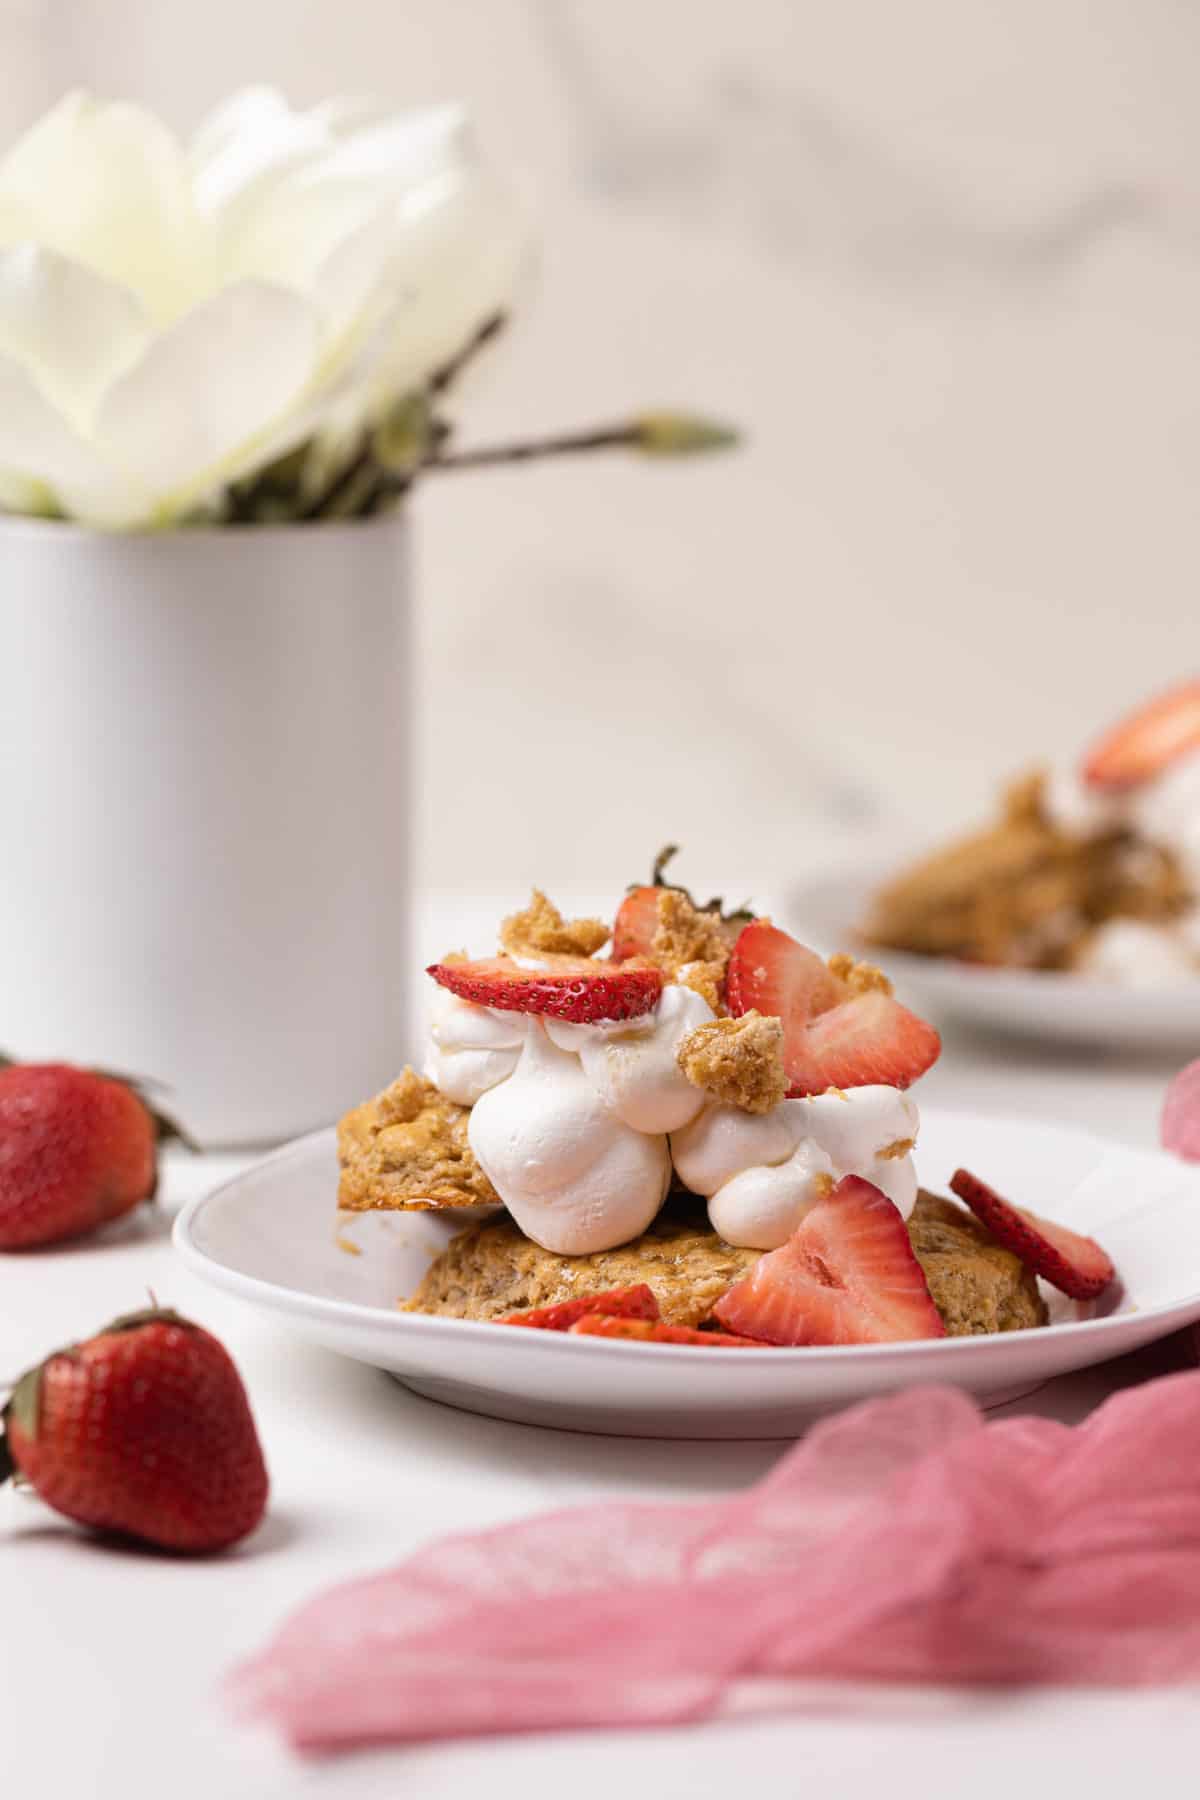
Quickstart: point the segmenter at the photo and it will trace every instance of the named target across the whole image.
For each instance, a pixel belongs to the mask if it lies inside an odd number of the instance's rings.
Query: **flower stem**
[[[737,442],[737,433],[722,424],[685,414],[652,413],[612,426],[463,451],[435,452],[422,463],[422,472],[466,469],[523,462],[529,460],[607,449],[629,449],[656,456],[690,455],[728,448]]]

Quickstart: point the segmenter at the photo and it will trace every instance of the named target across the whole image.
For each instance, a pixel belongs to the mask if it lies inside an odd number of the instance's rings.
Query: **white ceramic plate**
[[[1200,1054],[1200,978],[1174,986],[1131,988],[1076,975],[990,968],[872,947],[868,955],[885,969],[906,1001],[922,1007],[936,1021],[949,1019],[1033,1037],[1104,1047]],[[790,893],[779,921],[802,940],[825,952],[855,948],[858,925],[866,914],[870,896],[898,863],[867,865],[813,879]]]
[[[1123,1286],[1090,1309],[1059,1300],[1056,1322],[1044,1329],[980,1338],[822,1349],[721,1350],[597,1340],[397,1312],[396,1306],[458,1227],[443,1214],[360,1215],[348,1228],[359,1255],[339,1246],[334,1132],[326,1131],[298,1140],[185,1208],[175,1226],[175,1245],[194,1273],[256,1306],[278,1314],[308,1339],[393,1373],[420,1395],[501,1418],[595,1432],[668,1437],[741,1438],[792,1436],[817,1414],[919,1382],[953,1382],[991,1403],[1028,1391],[1050,1377],[1122,1354],[1200,1317],[1200,1173],[1160,1154],[1128,1151],[1074,1130],[931,1110],[923,1115],[919,1160],[924,1183],[940,1190],[961,1162],[1016,1200],[1098,1236],[1118,1264]]]

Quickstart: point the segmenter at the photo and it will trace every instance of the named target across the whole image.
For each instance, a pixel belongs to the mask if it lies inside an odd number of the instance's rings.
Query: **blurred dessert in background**
[[[874,897],[862,934],[874,946],[981,964],[1075,972],[1126,985],[1160,985],[1200,976],[1200,681],[1191,681],[1157,697],[1108,731],[1076,765],[1031,771],[1006,790],[998,822],[928,856],[889,882]]]

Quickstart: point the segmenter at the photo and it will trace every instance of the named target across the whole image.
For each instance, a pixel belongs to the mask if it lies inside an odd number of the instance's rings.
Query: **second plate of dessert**
[[[1084,973],[983,964],[863,943],[862,931],[874,898],[897,867],[897,860],[877,856],[813,877],[792,890],[786,901],[785,923],[819,947],[857,943],[880,964],[902,990],[924,1006],[933,1017],[1028,1037],[1113,1051],[1132,1050],[1194,1055],[1200,1042],[1200,979],[1182,978],[1173,982],[1128,986]]]

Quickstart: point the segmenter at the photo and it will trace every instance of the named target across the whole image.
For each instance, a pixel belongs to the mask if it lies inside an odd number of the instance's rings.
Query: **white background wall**
[[[615,415],[642,402],[690,402],[740,419],[750,440],[738,459],[667,470],[612,463],[448,479],[420,497],[422,875],[436,884],[623,883],[666,835],[689,844],[692,865],[740,887],[803,869],[816,817],[911,819],[926,833],[982,799],[995,775],[1040,750],[1067,751],[1114,707],[1195,662],[1200,475],[1200,112],[1195,104],[1200,12],[1171,0],[737,0],[8,0],[0,0],[0,123],[9,134],[73,82],[153,102],[184,127],[233,84],[270,78],[301,100],[348,88],[406,100],[465,97],[493,147],[534,190],[546,240],[541,282],[524,322],[472,402],[471,439]]]

